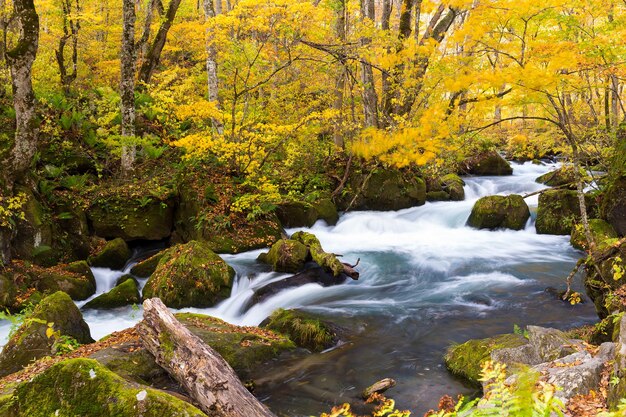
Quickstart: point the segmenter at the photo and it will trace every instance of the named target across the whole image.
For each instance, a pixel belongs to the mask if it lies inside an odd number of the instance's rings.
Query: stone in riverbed
[[[553,187],[558,187],[567,185],[567,188],[574,190],[577,188],[576,181],[576,174],[572,165],[567,165],[560,168],[537,177],[535,181],[538,183]],[[586,177],[586,173],[582,169],[580,174],[583,179],[587,178]]]
[[[63,292],[59,291],[43,299],[36,307],[32,315],[26,319],[9,341],[0,354],[0,377],[13,373],[18,371],[35,359],[51,355],[55,347],[56,337],[48,337],[47,331],[51,324],[53,330],[63,336],[70,336],[80,343],[88,343],[93,342],[89,329],[80,312],[68,295]]]
[[[314,352],[319,352],[333,346],[337,343],[338,339],[336,328],[330,324],[310,314],[296,310],[277,309],[272,315],[261,324],[261,326],[279,333],[287,335],[292,340],[299,346],[304,347]]]
[[[74,300],[85,300],[96,292],[96,282],[89,266],[85,261],[77,261],[62,267],[47,269],[36,275],[33,273],[33,281],[37,289],[42,292],[51,292],[62,291],[66,293]]]
[[[130,278],[121,283],[106,293],[100,295],[87,303],[83,307],[83,309],[111,309],[139,303],[141,302],[141,298],[136,280],[131,277]]]
[[[601,219],[590,219],[589,221],[590,230],[597,248],[601,250],[606,248],[608,245],[607,240],[617,238],[617,233],[609,223]],[[583,228],[582,224],[576,224],[572,229],[570,241],[573,247],[583,250],[587,250],[588,245]]]
[[[482,229],[491,229],[504,228],[516,230],[520,230],[524,228],[530,216],[530,212],[528,207],[521,196],[513,194],[508,196],[489,196],[481,198],[475,203],[467,223],[468,226]]]
[[[97,254],[89,258],[88,261],[92,266],[97,267],[109,268],[115,270],[121,270],[131,256],[131,252],[128,246],[124,240],[120,238],[116,238],[106,243],[103,249]]]
[[[268,253],[263,253],[259,256],[259,260],[272,266],[273,270],[279,272],[295,273],[298,272],[304,268],[305,264],[310,257],[309,250],[306,245],[298,241],[290,239],[281,239],[273,245]]]
[[[495,151],[488,151],[467,159],[462,164],[468,174],[485,176],[496,175],[512,175],[513,170],[509,163]]]
[[[196,307],[209,307],[229,296],[235,274],[234,270],[216,254],[210,248],[206,242],[192,241],[186,244],[174,246],[164,252],[155,271],[145,285],[143,295],[145,299],[155,297],[161,298],[165,305],[173,308]]]
[[[131,268],[130,273],[138,277],[143,278],[148,277],[153,274],[157,267],[160,260],[164,253],[164,251],[162,251],[148,258],[141,261],[136,264]]]
[[[566,235],[570,234],[573,224],[580,221],[581,216],[577,192],[568,190],[548,190],[540,194],[538,204],[536,224],[536,229],[538,234],[543,234]],[[589,218],[597,217],[597,206],[593,198],[589,195],[585,195],[586,206]]]

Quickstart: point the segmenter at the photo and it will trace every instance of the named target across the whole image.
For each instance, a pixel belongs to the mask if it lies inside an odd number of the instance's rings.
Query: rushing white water
[[[262,388],[264,381],[273,388],[263,393],[273,407],[290,415],[315,415],[321,401],[333,402],[361,386],[360,377],[368,382],[388,376],[404,381],[411,386],[393,395],[408,407],[420,409],[416,402],[426,402],[429,408],[440,394],[461,392],[465,389],[441,369],[441,353],[449,343],[511,330],[513,324],[533,323],[557,326],[567,320],[572,326],[593,320],[592,305],[573,307],[552,300],[542,292],[546,286],[559,286],[579,255],[570,245],[568,236],[536,235],[533,216],[524,230],[477,230],[464,226],[473,205],[481,196],[530,193],[545,188],[534,179],[556,165],[514,164],[513,176],[466,178],[466,200],[459,202],[439,202],[393,212],[352,212],[342,215],[336,227],[319,222],[310,229],[319,239],[326,250],[342,254],[346,262],[355,262],[359,258],[360,279],[328,288],[314,283],[287,289],[251,307],[250,300],[255,290],[288,275],[269,272],[255,261],[261,250],[222,257],[238,271],[231,297],[213,308],[184,310],[213,315],[236,324],[257,325],[278,308],[303,308],[331,318],[355,334],[350,344],[329,356],[315,355],[309,368],[301,364],[293,367],[291,376],[265,374],[257,379]],[[128,307],[109,311],[86,311],[84,315],[95,339],[136,324],[141,317],[141,307]],[[118,278],[130,270],[130,265],[123,271],[94,268],[98,295],[111,289]],[[535,195],[526,200],[534,213],[539,198]],[[10,324],[1,322],[0,338],[5,339]]]

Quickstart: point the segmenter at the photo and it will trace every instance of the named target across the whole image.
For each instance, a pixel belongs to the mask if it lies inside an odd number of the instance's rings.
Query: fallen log
[[[277,417],[253,396],[243,385],[227,362],[214,350],[181,324],[158,298],[144,300],[144,319],[137,328],[145,348],[155,356],[156,362],[178,381],[204,412],[210,417]]]
[[[293,234],[291,238],[292,239],[300,242],[308,247],[312,258],[319,266],[332,273],[336,277],[344,274],[356,280],[359,278],[359,273],[353,268],[357,265],[351,265],[340,261],[335,254],[325,252],[316,236],[310,233],[300,231]]]

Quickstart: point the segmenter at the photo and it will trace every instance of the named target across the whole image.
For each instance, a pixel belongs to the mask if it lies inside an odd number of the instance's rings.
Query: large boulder
[[[206,417],[206,415],[189,403],[162,391],[128,382],[92,359],[77,358],[65,360],[56,364],[33,378],[20,384],[15,388],[11,401],[0,404],[0,414],[4,416],[23,417],[75,416],[104,417],[116,416],[123,417]]]
[[[338,222],[339,218],[339,214],[335,205],[329,198],[324,198],[319,200],[312,204],[312,205],[317,212],[317,220],[323,220],[329,225],[334,225]]]
[[[570,234],[573,224],[581,220],[580,209],[577,192],[569,190],[548,190],[540,194],[538,205],[536,223],[536,229],[538,234],[543,234],[566,235]],[[589,195],[585,195],[585,199],[587,211],[590,218],[597,217],[597,206],[593,197]]]
[[[296,348],[293,342],[286,337],[269,330],[257,328],[235,326],[213,317],[199,314],[185,313],[178,313],[175,317],[193,333],[218,352],[229,364],[242,379],[248,377],[254,368],[275,358],[283,352]]]
[[[206,242],[192,241],[186,244],[177,245],[165,251],[156,269],[144,287],[143,294],[144,298],[158,297],[168,306],[173,308],[194,307],[208,307],[229,296],[235,274],[234,270],[212,251]]]
[[[171,198],[160,200],[148,194],[142,198],[131,199],[119,197],[112,197],[105,199],[97,199],[86,213],[96,235],[106,238],[121,238],[127,241],[134,240],[160,240],[171,236],[173,226],[175,200]]]
[[[320,352],[333,346],[337,343],[338,339],[336,327],[329,323],[319,319],[313,315],[297,310],[291,310],[279,309],[271,313],[273,314],[260,325],[270,330],[286,335],[299,346],[306,348],[314,352]]]
[[[263,253],[259,256],[259,260],[272,266],[273,270],[279,272],[296,273],[303,269],[310,256],[308,247],[302,243],[298,241],[290,239],[281,239],[273,245],[268,253]]]
[[[584,282],[586,293],[594,303],[596,311],[602,320],[615,312],[626,311],[626,273],[622,273],[626,270],[626,242],[620,245],[612,248],[604,254],[601,260],[597,261],[597,265],[589,264],[585,264],[585,271]]]
[[[0,354],[0,377],[16,372],[29,364],[32,360],[51,355],[61,342],[61,337],[69,337],[74,339],[79,343],[89,343],[93,341],[90,335],[89,328],[75,304],[65,292],[57,292],[41,300],[31,316],[26,318],[23,323],[9,341]],[[50,327],[55,334],[49,335]]]
[[[588,221],[593,239],[598,249],[603,250],[610,244],[611,240],[617,238],[617,233],[609,223],[601,219],[591,219]],[[572,230],[570,240],[572,246],[583,251],[589,249],[587,241],[582,224],[575,224]]]
[[[137,285],[137,281],[133,279],[127,279],[116,286],[108,292],[100,295],[87,303],[83,307],[83,309],[110,309],[135,304],[139,304],[141,300],[139,289]]]
[[[162,251],[143,260],[134,265],[130,270],[131,274],[141,278],[146,278],[153,274],[157,267],[159,262],[163,255],[164,251]]]
[[[32,273],[35,286],[39,291],[46,292],[51,292],[62,291],[66,293],[74,300],[82,300],[86,299],[94,294],[96,290],[96,280],[86,261],[76,261],[65,266],[46,269],[38,273]]]
[[[462,178],[455,174],[447,174],[441,178],[442,190],[448,194],[451,201],[460,201],[464,200],[465,196],[464,189],[465,182]]]
[[[0,311],[5,311],[13,309],[16,303],[16,298],[18,293],[18,289],[14,282],[9,276],[0,274]]]
[[[483,229],[491,229],[504,228],[516,230],[520,230],[524,228],[530,216],[529,208],[521,196],[513,194],[508,196],[489,196],[479,199],[474,206],[467,222],[467,226]]]
[[[96,267],[111,268],[109,269],[119,270],[123,269],[126,263],[131,256],[131,252],[128,246],[124,240],[120,238],[116,238],[106,243],[99,253],[93,256],[89,257],[88,261],[92,266]]]
[[[573,165],[566,165],[553,171],[551,171],[536,178],[536,182],[542,184],[553,187],[560,187],[565,186],[570,189],[575,190],[577,186],[576,181],[576,173]],[[587,176],[583,169],[580,174],[584,180]]]
[[[316,209],[309,203],[298,201],[287,201],[289,202],[284,202],[278,205],[276,209],[276,214],[284,228],[303,227],[311,227],[317,221],[318,213]]]
[[[474,175],[490,176],[491,175],[497,176],[502,175],[512,175],[513,170],[509,163],[495,151],[488,151],[467,159],[462,164],[462,168],[468,173]]]
[[[426,198],[426,184],[424,180],[411,173],[405,173],[392,169],[378,169],[372,172],[361,172],[351,175],[348,185],[342,195],[338,197],[338,206],[344,210],[348,208],[360,210],[397,210],[425,204]]]
[[[521,335],[515,334],[504,334],[489,338],[470,340],[464,343],[450,347],[447,351],[444,357],[444,361],[447,368],[451,373],[466,380],[474,385],[479,386],[482,367],[486,361],[491,360],[491,353],[497,349],[508,348],[514,348],[528,344],[528,340]]]
[[[626,175],[611,181],[603,197],[601,209],[603,217],[611,224],[619,236],[626,236]]]

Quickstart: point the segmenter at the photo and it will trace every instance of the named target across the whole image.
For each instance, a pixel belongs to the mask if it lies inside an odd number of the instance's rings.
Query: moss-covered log
[[[143,345],[155,356],[158,364],[168,371],[186,390],[204,412],[211,416],[220,417],[274,417],[274,415],[247,390],[240,381],[234,371],[220,355],[182,325],[159,299],[149,299],[144,302],[144,319],[138,328]]]
[[[300,231],[293,234],[291,238],[293,240],[299,241],[308,247],[312,258],[317,264],[329,272],[331,272],[336,277],[344,273],[354,279],[358,279],[359,274],[351,265],[343,263],[339,260],[335,254],[325,252],[316,236],[310,233]]]

